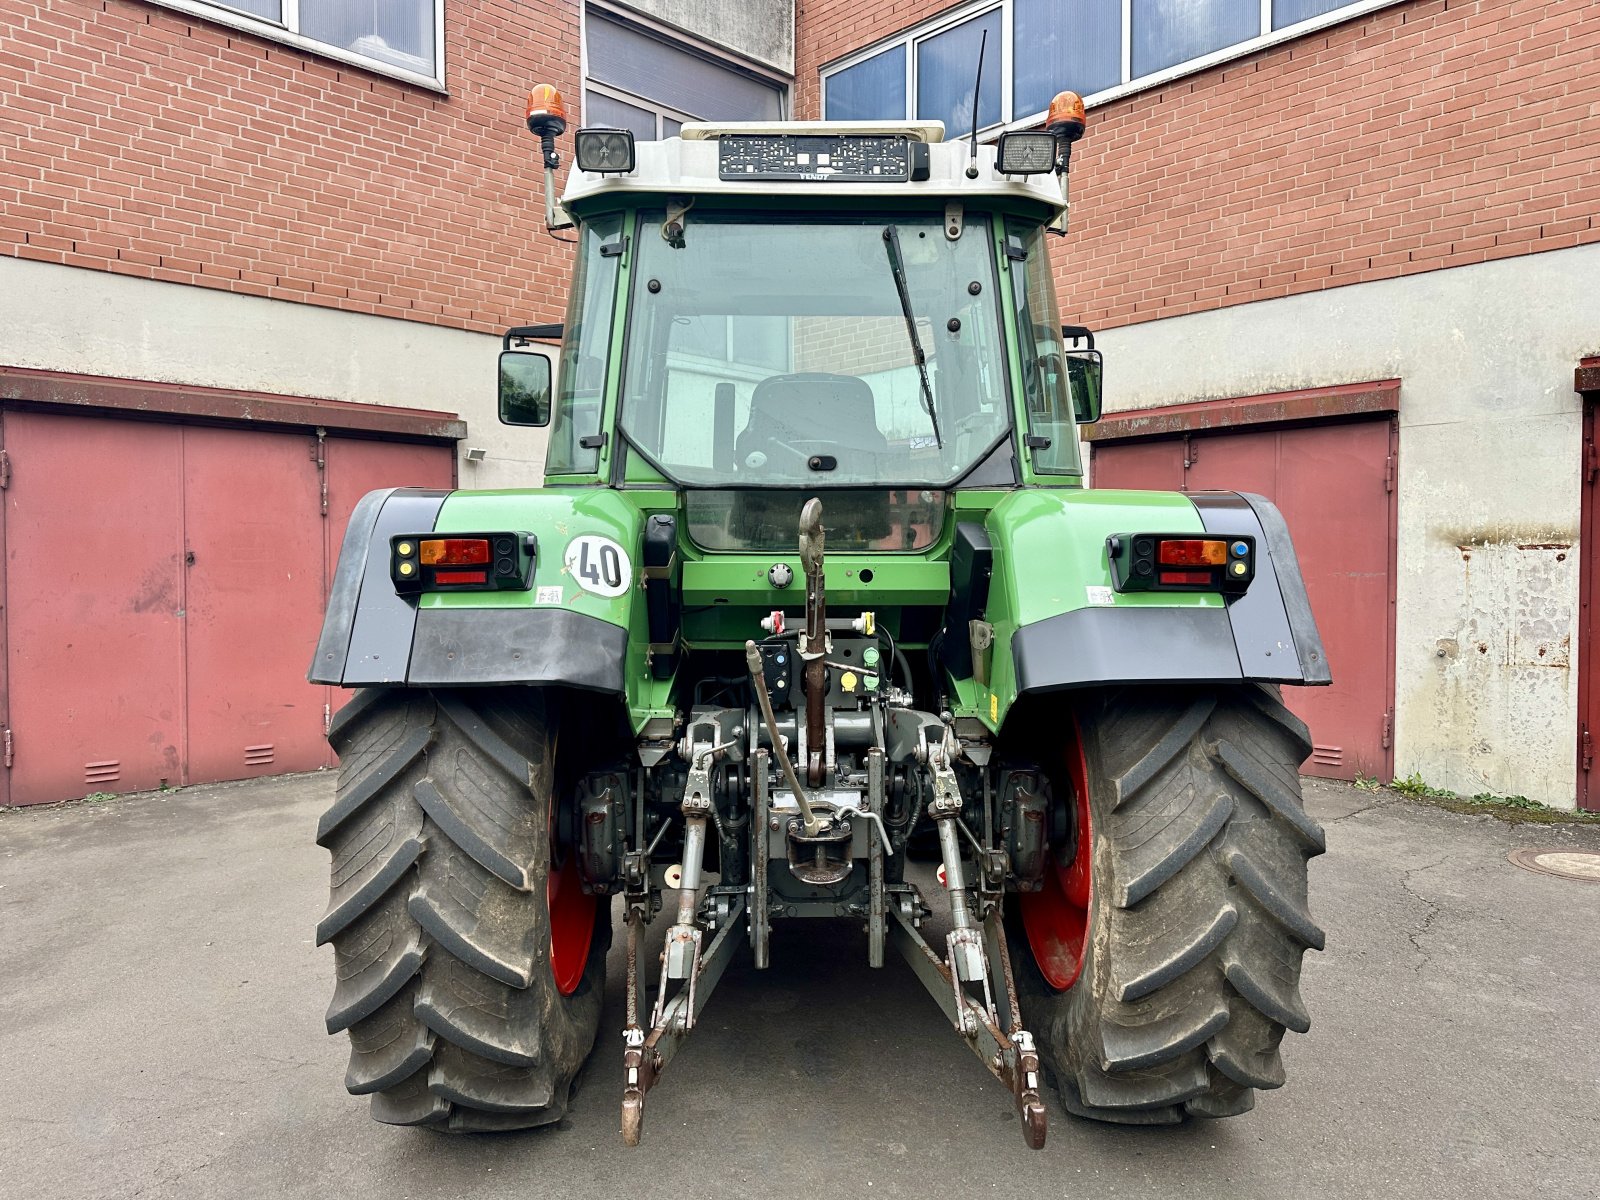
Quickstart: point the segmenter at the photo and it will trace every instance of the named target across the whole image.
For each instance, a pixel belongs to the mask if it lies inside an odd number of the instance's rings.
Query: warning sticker
[[[1115,602],[1115,591],[1110,587],[1098,585],[1087,585],[1086,589],[1087,603],[1092,606],[1113,606]]]
[[[536,589],[536,604],[562,604],[564,597],[564,588],[560,586],[542,586]]]

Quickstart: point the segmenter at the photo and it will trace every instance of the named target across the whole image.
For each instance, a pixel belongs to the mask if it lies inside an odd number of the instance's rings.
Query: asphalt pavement
[[[868,969],[862,935],[840,924],[779,925],[769,972],[734,963],[694,1036],[648,1099],[643,1145],[629,1151],[618,1138],[622,962],[616,941],[599,1044],[571,1115],[557,1127],[515,1135],[456,1137],[377,1125],[342,1087],[346,1042],[322,1031],[333,971],[331,950],[312,945],[326,895],[326,856],[311,840],[333,778],[314,774],[0,814],[0,1197],[333,1197],[839,1197],[1591,1197],[1600,1189],[1600,885],[1528,873],[1506,861],[1512,848],[1552,846],[1600,851],[1600,826],[1511,826],[1336,784],[1307,781],[1309,809],[1327,827],[1329,854],[1312,862],[1312,910],[1328,932],[1328,950],[1307,955],[1304,989],[1314,1028],[1285,1044],[1289,1083],[1242,1117],[1159,1130],[1106,1128],[1069,1118],[1051,1098],[1049,1144],[1039,1153],[1024,1148],[1008,1097],[964,1048],[903,963]]]

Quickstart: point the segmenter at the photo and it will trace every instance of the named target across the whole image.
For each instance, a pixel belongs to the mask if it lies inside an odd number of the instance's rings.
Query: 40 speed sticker
[[[568,572],[583,590],[605,597],[619,597],[627,592],[631,583],[631,562],[621,546],[610,538],[598,535],[582,535],[569,542],[564,555],[564,563]]]

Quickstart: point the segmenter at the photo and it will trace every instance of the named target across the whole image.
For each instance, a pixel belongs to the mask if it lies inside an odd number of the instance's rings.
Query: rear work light
[[[537,554],[537,539],[533,534],[504,531],[483,533],[397,535],[390,539],[390,576],[398,594],[410,596],[426,592],[457,591],[525,590],[531,588]]]
[[[601,128],[586,128],[579,130],[575,137],[575,154],[578,168],[586,172],[602,174],[630,174],[635,168],[634,134],[626,130]]]
[[[1058,157],[1055,134],[1047,132],[1013,132],[1003,134],[998,141],[996,163],[1001,173],[1011,175],[1029,175],[1049,172],[1055,169]]]
[[[1107,552],[1114,588],[1119,592],[1163,591],[1218,592],[1231,596],[1243,593],[1255,576],[1255,539],[1251,536],[1198,536],[1191,534],[1130,533],[1114,535],[1107,539]]]

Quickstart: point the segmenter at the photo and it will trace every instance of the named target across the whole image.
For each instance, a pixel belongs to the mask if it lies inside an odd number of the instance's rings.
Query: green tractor
[[[336,948],[337,984],[326,1027],[351,1035],[347,1085],[381,1121],[467,1131],[525,1128],[560,1120],[596,1039],[617,906],[626,943],[626,1024],[617,1051],[623,1139],[638,1142],[646,1098],[695,1027],[735,955],[767,968],[796,920],[830,919],[841,949],[881,968],[894,947],[980,1060],[1011,1091],[1027,1145],[1045,1142],[1047,1081],[1071,1114],[1137,1125],[1239,1114],[1283,1081],[1282,1035],[1309,1028],[1299,988],[1302,953],[1324,941],[1307,908],[1307,862],[1324,838],[1302,806],[1297,769],[1311,745],[1277,688],[1330,681],[1288,531],[1274,506],[1256,495],[1085,490],[1076,425],[1099,416],[1101,363],[1088,330],[1060,323],[1046,235],[1065,232],[1069,154],[1083,128],[1082,103],[1063,93],[1045,131],[1006,134],[996,146],[945,142],[939,124],[684,125],[681,137],[639,145],[623,130],[578,130],[575,169],[558,210],[551,187],[564,120],[554,91],[535,89],[528,124],[543,142],[549,226],[573,230],[576,261],[566,324],[509,330],[500,369],[502,420],[550,429],[544,488],[481,492],[391,489],[366,496],[347,532],[311,680],[360,689],[332,722],[340,783],[317,837],[332,854],[332,899],[318,936]],[[535,344],[560,339],[560,371]],[[666,902],[665,933],[641,943]]]

